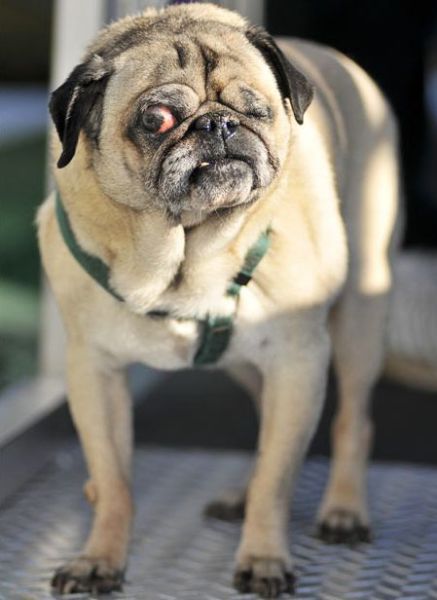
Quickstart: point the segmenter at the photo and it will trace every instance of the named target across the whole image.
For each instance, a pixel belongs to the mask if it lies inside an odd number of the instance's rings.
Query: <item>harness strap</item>
[[[104,289],[120,302],[124,302],[123,298],[113,289],[110,283],[110,269],[101,259],[85,251],[78,242],[71,226],[68,215],[63,205],[60,194],[56,191],[56,214],[59,227],[65,243],[76,260],[88,274],[92,278]],[[193,318],[202,324],[203,330],[200,343],[192,363],[197,366],[213,364],[218,361],[229,345],[233,333],[235,312],[228,316],[216,316],[208,315],[206,319]],[[251,280],[254,272],[258,265],[269,249],[270,243],[270,228],[260,235],[257,241],[248,251],[243,266],[239,272],[233,279],[227,290],[227,295],[238,298],[242,287],[247,285]],[[171,313],[156,310],[148,312],[145,316],[164,318],[171,317]]]
[[[227,291],[228,295],[235,296],[239,295],[242,286],[246,286],[251,280],[258,265],[267,252],[270,246],[270,235],[271,231],[269,227],[266,231],[262,232],[255,244],[251,247],[246,255],[243,266],[239,272],[234,278]]]
[[[203,331],[199,347],[195,355],[193,362],[194,366],[203,366],[216,363],[226,350],[230,342],[233,331],[234,314],[227,316],[211,316],[210,314],[203,324]]]
[[[194,365],[199,366],[214,364],[222,355],[226,350],[230,342],[234,328],[234,321],[235,313],[229,316],[219,317],[209,316],[204,325],[202,339],[194,359]],[[243,266],[239,272],[228,287],[227,294],[238,299],[242,287],[247,285],[251,280],[254,272],[260,262],[267,252],[270,246],[270,228],[262,233],[255,244],[251,247],[246,255]]]
[[[99,258],[88,253],[80,246],[72,229],[69,218],[66,212],[58,192],[56,192],[56,213],[57,219],[64,241],[72,254],[77,261],[88,274],[103,288],[114,297],[118,300],[123,302],[124,300],[111,286],[109,281],[110,277],[110,271],[108,266]]]

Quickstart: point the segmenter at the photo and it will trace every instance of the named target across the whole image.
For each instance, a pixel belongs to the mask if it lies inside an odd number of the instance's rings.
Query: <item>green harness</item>
[[[86,252],[79,244],[73,231],[66,211],[61,200],[59,193],[56,193],[56,214],[59,227],[65,243],[76,260],[89,275],[104,289],[120,302],[124,302],[123,298],[113,289],[110,283],[110,269],[101,259]],[[202,324],[203,330],[199,346],[192,363],[197,366],[214,364],[219,360],[228,347],[233,332],[235,311],[230,316],[215,316],[209,315],[204,319],[193,318]],[[238,298],[242,287],[247,285],[251,280],[254,272],[258,265],[269,249],[270,243],[270,229],[262,233],[256,242],[248,251],[242,268],[232,281],[227,290],[227,295]],[[170,313],[162,311],[150,311],[144,316],[165,318],[172,317]]]

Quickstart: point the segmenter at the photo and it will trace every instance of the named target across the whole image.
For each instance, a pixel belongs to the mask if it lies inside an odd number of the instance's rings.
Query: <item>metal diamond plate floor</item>
[[[372,465],[370,474],[371,508],[374,524],[375,542],[355,549],[325,545],[313,537],[315,513],[327,475],[327,461],[310,459],[303,468],[294,502],[290,539],[298,577],[297,599],[326,600],[437,600],[437,470],[410,466]],[[136,452],[135,489],[137,510],[131,554],[124,593],[112,595],[115,600],[251,600],[253,596],[239,596],[230,586],[233,568],[233,557],[239,538],[239,525],[204,520],[202,516],[203,505],[227,487],[238,486],[250,464],[247,454],[149,449],[143,447]],[[56,464],[47,468],[0,512],[0,600],[53,600],[48,583],[55,568],[77,550],[87,531],[90,513],[81,493],[85,473],[78,449],[64,449],[56,458]],[[63,598],[88,598],[83,594]]]

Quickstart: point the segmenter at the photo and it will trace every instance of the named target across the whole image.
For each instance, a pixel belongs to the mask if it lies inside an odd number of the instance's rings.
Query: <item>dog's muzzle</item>
[[[179,214],[185,211],[210,211],[247,203],[252,199],[254,191],[269,184],[274,176],[274,169],[270,163],[268,151],[260,137],[250,129],[242,124],[237,116],[227,110],[216,110],[201,115],[194,120],[183,137],[170,149],[162,163],[158,184],[160,201],[172,214]]]

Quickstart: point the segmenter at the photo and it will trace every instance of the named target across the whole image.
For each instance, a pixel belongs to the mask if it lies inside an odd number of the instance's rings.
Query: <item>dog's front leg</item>
[[[242,593],[256,592],[265,598],[276,598],[283,592],[293,592],[292,566],[288,549],[287,524],[290,489],[317,424],[323,402],[329,353],[329,341],[325,330],[316,336],[303,336],[301,346],[295,338],[292,344],[282,345],[272,350],[272,360],[268,360],[263,368],[264,384],[262,399],[261,424],[258,455],[254,474],[249,487],[246,508],[246,514],[240,546],[237,555],[237,571],[235,577],[235,586]]]
[[[73,343],[69,345],[67,357],[68,362],[67,369],[70,410],[81,440],[91,478],[87,485],[87,495],[94,505],[95,513],[91,532],[80,556],[59,569],[53,578],[52,585],[59,593],[86,592],[107,592],[120,589],[125,565],[133,511],[129,486],[131,446],[131,408],[123,373],[105,366],[101,356],[84,344]]]

